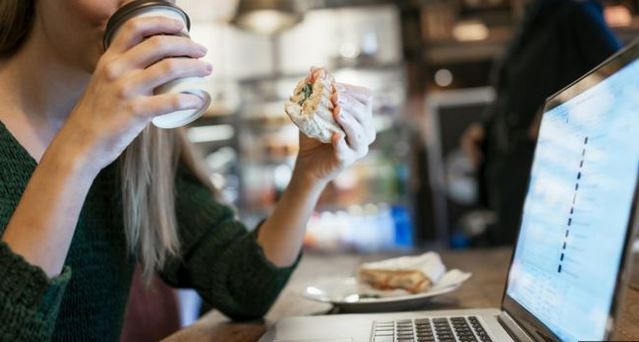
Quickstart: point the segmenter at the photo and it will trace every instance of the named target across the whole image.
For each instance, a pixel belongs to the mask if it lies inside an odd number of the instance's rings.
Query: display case
[[[429,180],[432,191],[436,236],[441,245],[455,247],[466,247],[474,236],[482,234],[490,224],[494,224],[496,219],[495,214],[483,208],[480,198],[481,194],[479,175],[461,146],[461,138],[466,129],[473,124],[481,123],[487,107],[494,101],[495,93],[491,87],[483,87],[437,92],[426,97],[426,106],[429,117],[424,129],[428,131],[427,148],[429,175]]]

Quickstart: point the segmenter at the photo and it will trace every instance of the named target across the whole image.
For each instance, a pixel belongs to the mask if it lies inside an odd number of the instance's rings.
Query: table
[[[304,257],[287,286],[268,314],[264,322],[240,323],[232,323],[220,313],[213,311],[204,316],[194,324],[168,337],[166,342],[186,341],[257,341],[271,324],[281,318],[294,315],[326,314],[332,310],[330,305],[318,303],[301,298],[301,294],[306,284],[327,276],[351,276],[358,265],[366,261],[377,260],[393,256],[388,254],[382,255],[318,255],[309,253]],[[500,307],[508,265],[511,257],[511,249],[506,248],[454,252],[448,251],[440,253],[446,265],[450,268],[458,268],[466,271],[473,272],[473,276],[456,291],[436,298],[425,309],[481,308]],[[614,335],[615,340],[639,340],[639,291],[627,287]]]

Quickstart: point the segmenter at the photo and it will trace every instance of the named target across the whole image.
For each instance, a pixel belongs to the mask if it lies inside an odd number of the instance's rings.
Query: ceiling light
[[[612,5],[606,7],[604,13],[605,19],[609,26],[614,27],[626,27],[632,25],[632,15],[630,11],[626,6],[622,5]]]
[[[292,27],[301,21],[302,16],[296,7],[294,0],[240,0],[237,12],[232,21],[233,24],[243,29],[263,34],[276,34]]]
[[[446,87],[450,86],[453,82],[453,75],[451,71],[447,69],[440,69],[435,73],[434,78],[435,82],[438,86],[442,87]]]
[[[470,41],[479,41],[487,39],[490,33],[488,27],[482,21],[476,20],[467,20],[469,21],[458,22],[453,29],[452,33],[454,38],[459,41],[463,42]]]

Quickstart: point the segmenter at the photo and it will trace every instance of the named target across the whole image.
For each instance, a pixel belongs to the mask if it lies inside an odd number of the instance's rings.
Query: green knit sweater
[[[94,181],[83,206],[62,274],[50,280],[41,269],[28,263],[20,256],[12,252],[8,245],[0,241],[0,341],[31,341],[50,340],[73,341],[115,341],[119,339],[136,257],[127,253],[115,166],[113,164],[103,170]],[[235,220],[232,210],[218,203],[207,189],[187,172],[181,169],[176,180],[176,206],[182,257],[170,259],[160,274],[163,280],[173,287],[195,288],[205,300],[231,318],[240,320],[258,318],[264,315],[283,288],[295,266],[280,269],[268,261],[256,241],[256,231],[249,233],[241,223]],[[0,122],[0,235],[4,230],[36,166],[36,162]]]

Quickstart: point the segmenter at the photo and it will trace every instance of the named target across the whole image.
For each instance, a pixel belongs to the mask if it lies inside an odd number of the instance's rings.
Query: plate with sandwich
[[[343,312],[365,312],[410,310],[424,307],[433,297],[456,290],[464,282],[472,275],[457,269],[447,270],[437,253],[430,252],[416,256],[407,256],[362,264],[357,270],[355,277],[337,278],[326,278],[309,285],[304,289],[303,296],[308,299],[332,304]]]

